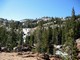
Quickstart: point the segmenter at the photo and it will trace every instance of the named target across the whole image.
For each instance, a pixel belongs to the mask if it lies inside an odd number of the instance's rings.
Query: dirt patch
[[[19,53],[15,52],[10,53],[2,52],[0,54],[0,60],[45,60],[43,59],[42,59],[42,55],[37,53],[25,52],[17,52]],[[58,59],[53,56],[54,57],[50,57],[50,60],[61,60],[59,59]]]
[[[31,57],[25,57],[25,55],[19,55],[19,56],[17,55],[18,53],[5,53],[5,52],[0,53],[0,60],[37,60],[37,57],[32,57],[32,56]],[[25,58],[24,57],[25,57]]]

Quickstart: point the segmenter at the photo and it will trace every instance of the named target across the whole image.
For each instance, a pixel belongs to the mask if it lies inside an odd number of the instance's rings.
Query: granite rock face
[[[80,38],[76,40],[76,44],[78,51],[78,56],[77,56],[79,60],[80,58]]]

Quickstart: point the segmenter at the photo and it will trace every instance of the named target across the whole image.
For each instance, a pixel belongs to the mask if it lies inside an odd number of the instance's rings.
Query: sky
[[[39,18],[44,16],[55,17],[62,17],[71,16],[71,12],[73,7],[74,7],[76,16],[78,14],[80,14],[80,0],[0,0],[0,18],[3,18],[11,20],[12,19],[16,20],[20,20],[28,18],[32,19]]]

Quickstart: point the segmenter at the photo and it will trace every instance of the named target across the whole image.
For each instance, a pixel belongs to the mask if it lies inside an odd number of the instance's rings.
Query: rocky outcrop
[[[77,54],[78,54],[77,58],[80,59],[80,38],[76,40],[76,45],[78,50]]]

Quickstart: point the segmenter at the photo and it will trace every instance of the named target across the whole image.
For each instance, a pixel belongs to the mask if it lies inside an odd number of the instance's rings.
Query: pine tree
[[[76,16],[75,15],[75,11],[73,6],[72,11],[72,20],[75,20]]]
[[[75,60],[75,55],[77,54],[73,52],[76,52],[75,47],[76,47],[75,44],[75,40],[76,28],[76,20],[74,8],[72,10],[72,17],[71,18],[72,22],[71,20],[72,25],[71,23],[72,27],[72,32],[73,30],[72,37],[72,59]]]
[[[38,23],[38,27],[35,33],[37,34],[35,34],[36,46],[36,50],[39,54],[41,51],[41,46],[42,34],[43,25],[43,21],[41,21]]]

